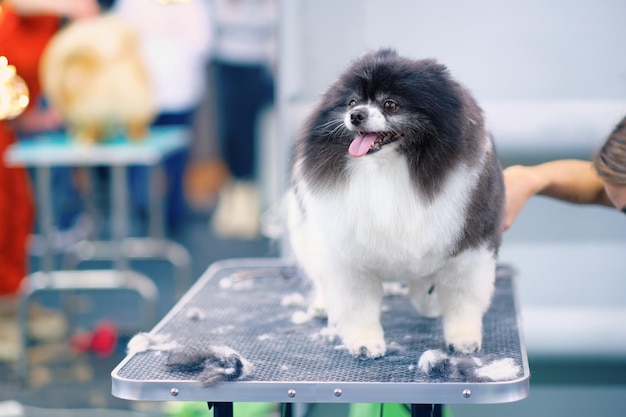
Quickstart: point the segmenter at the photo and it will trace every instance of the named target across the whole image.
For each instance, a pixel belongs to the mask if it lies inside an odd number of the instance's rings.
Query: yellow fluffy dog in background
[[[117,132],[121,128],[129,139],[141,139],[147,134],[147,130],[156,113],[154,94],[147,70],[139,52],[138,38],[134,30],[118,17],[112,14],[106,14],[95,18],[73,22],[58,32],[52,39],[44,52],[40,66],[40,76],[43,90],[52,107],[60,112],[72,136],[83,142],[92,143]]]

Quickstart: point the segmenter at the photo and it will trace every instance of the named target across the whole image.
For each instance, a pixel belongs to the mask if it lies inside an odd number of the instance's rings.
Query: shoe
[[[30,307],[28,322],[29,339],[40,341],[56,341],[61,339],[67,334],[68,328],[68,323],[65,315],[58,311],[45,308],[33,303]],[[14,362],[18,359],[21,347],[20,338],[20,333],[17,315],[17,306],[13,301],[11,309],[7,308],[7,303],[2,302],[0,312],[0,361],[9,362]]]
[[[260,205],[258,192],[253,182],[247,181],[234,181],[224,187],[220,194],[217,207],[211,221],[212,227],[215,232],[219,237],[226,238],[233,238],[247,240],[252,240],[258,238],[260,230]]]
[[[21,347],[18,328],[16,320],[10,320],[3,317],[0,320],[0,362],[16,362],[19,356]]]
[[[29,311],[28,326],[29,338],[40,342],[57,341],[62,339],[67,336],[69,329],[68,321],[66,315],[61,311],[44,307],[35,303],[30,303]]]

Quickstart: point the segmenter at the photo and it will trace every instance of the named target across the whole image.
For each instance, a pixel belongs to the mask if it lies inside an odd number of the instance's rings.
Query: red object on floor
[[[108,357],[114,352],[118,341],[118,333],[116,325],[109,321],[103,321],[96,326],[92,332],[80,334],[73,337],[70,341],[71,345],[78,353],[93,352],[100,357]]]

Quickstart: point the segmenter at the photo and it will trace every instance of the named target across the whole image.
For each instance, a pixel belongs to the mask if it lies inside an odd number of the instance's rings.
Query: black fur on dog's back
[[[487,148],[489,153],[478,184],[471,197],[463,233],[453,253],[458,253],[487,239],[494,250],[500,245],[500,230],[503,202],[503,187],[500,167],[494,148],[485,146],[485,141],[489,140],[481,110],[469,92],[451,77],[446,67],[431,59],[415,60],[401,57],[392,49],[382,49],[356,60],[321,97],[320,103],[305,123],[295,150],[295,160],[302,164],[301,173],[312,190],[339,186],[347,178],[348,148],[356,133],[348,130],[343,121],[350,100],[356,97],[375,101],[380,94],[399,102],[401,112],[406,116],[396,129],[404,134],[396,150],[406,155],[412,180],[419,192],[432,201],[438,194],[452,169],[462,162],[470,166],[478,164]]]
[[[504,185],[500,163],[493,148],[489,153],[483,170],[480,175],[478,184],[473,192],[467,212],[462,235],[453,253],[459,253],[466,249],[474,247],[486,239],[489,243],[488,247],[497,254],[502,239],[502,225],[504,210]]]

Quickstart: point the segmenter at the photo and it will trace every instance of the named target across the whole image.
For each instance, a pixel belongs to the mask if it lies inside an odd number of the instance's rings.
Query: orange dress
[[[17,140],[9,122],[0,120],[0,295],[11,295],[16,293],[26,273],[28,256],[27,249],[28,237],[32,231],[34,216],[34,210],[29,179],[25,168],[7,167],[4,161],[4,154],[8,147]],[[10,64],[15,66],[18,74],[24,79],[28,86],[31,98],[31,105],[36,104],[40,95],[40,88],[38,78],[38,65],[39,59],[49,39],[59,28],[60,18],[52,16],[19,16],[7,5],[0,3],[0,56],[6,56]]]

